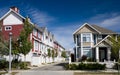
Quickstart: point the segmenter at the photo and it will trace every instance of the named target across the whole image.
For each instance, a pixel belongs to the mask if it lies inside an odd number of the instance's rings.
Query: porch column
[[[111,48],[109,48],[111,47],[107,48],[107,57],[108,61],[110,61],[111,53]]]
[[[77,60],[77,34],[75,38],[76,42],[76,57],[75,55],[76,58],[76,62]]]
[[[96,47],[96,61],[99,62],[99,47]]]

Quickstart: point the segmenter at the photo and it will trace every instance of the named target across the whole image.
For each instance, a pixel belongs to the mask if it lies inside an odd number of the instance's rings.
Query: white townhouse
[[[40,27],[37,25],[33,24],[31,20],[29,20],[30,23],[34,25],[34,27],[33,31],[30,35],[30,40],[33,46],[33,47],[27,55],[26,57],[26,61],[31,63],[31,65],[36,65],[38,66],[42,64],[43,63],[49,63],[53,62],[52,58],[49,59],[48,56],[47,48],[48,49],[54,50],[55,48],[54,46],[55,42],[54,44],[55,39],[54,35],[52,33],[48,31],[46,27]],[[9,11],[3,15],[0,19],[0,24],[2,28],[2,30],[1,28],[4,40],[8,41],[9,39],[9,35],[10,31],[12,34],[12,39],[16,40],[20,37],[19,36],[24,24],[25,17],[24,17],[19,13],[19,9],[18,8],[14,6],[15,7],[11,7]],[[24,58],[22,54],[21,53],[21,57],[18,59],[21,59],[23,62]],[[63,47],[62,48],[65,50]],[[58,52],[59,54],[59,51]]]

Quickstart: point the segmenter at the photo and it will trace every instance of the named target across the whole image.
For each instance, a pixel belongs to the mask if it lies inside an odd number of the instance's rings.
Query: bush
[[[75,64],[66,64],[65,67],[67,70],[76,70],[78,66]]]
[[[80,63],[79,65],[73,64],[69,64],[65,65],[65,68],[68,70],[103,70],[107,67],[105,67],[106,65],[105,64],[101,65],[103,64],[93,63],[84,64],[86,63]]]
[[[19,68],[19,64],[22,63],[16,59],[14,60],[12,60],[12,68],[14,68],[18,69]]]
[[[9,62],[5,60],[0,60],[0,69],[4,69],[8,67],[8,64]]]
[[[83,61],[87,60],[87,56],[85,55],[83,55],[81,59],[81,61]]]
[[[25,62],[21,62],[19,65],[20,69],[28,69],[28,64]]]
[[[118,63],[117,63],[113,66],[113,70],[114,69],[118,70]],[[120,63],[119,65],[119,70],[120,68]]]

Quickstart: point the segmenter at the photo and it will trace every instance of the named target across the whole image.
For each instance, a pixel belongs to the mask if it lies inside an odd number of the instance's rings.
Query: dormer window
[[[9,31],[12,30],[12,26],[5,26],[5,31]]]
[[[101,40],[102,39],[102,35],[98,35],[98,39]]]

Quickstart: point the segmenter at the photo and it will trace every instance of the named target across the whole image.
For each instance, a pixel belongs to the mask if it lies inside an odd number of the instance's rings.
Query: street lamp
[[[9,73],[11,73],[11,44],[12,36],[12,32],[10,32],[9,35]]]

